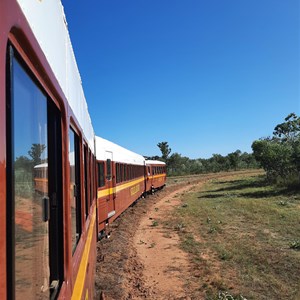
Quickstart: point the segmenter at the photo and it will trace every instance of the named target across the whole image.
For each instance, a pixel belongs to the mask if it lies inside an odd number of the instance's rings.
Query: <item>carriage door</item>
[[[21,61],[15,57],[13,49],[9,48],[8,80],[10,84],[10,92],[7,96],[7,190],[7,221],[8,269],[8,299],[49,299],[57,294],[63,278],[62,225],[62,204],[61,175],[62,171],[61,156],[61,124],[59,111],[47,96]]]
[[[109,151],[106,151],[106,183],[108,190],[107,200],[107,204],[108,218],[112,217],[115,213],[115,206],[114,202],[115,194],[115,182],[114,184],[115,179],[113,175],[112,160],[113,162],[113,153]]]

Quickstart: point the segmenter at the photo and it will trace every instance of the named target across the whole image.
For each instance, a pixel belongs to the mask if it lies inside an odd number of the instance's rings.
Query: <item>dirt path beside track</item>
[[[179,237],[176,231],[164,228],[162,224],[165,219],[165,215],[181,203],[179,196],[194,186],[189,184],[159,199],[141,219],[133,240],[135,250],[136,249],[138,258],[144,266],[143,273],[143,277],[146,285],[154,289],[156,295],[155,299],[185,299],[186,294],[184,288],[185,279],[188,275],[189,264],[188,255],[178,247],[179,243]]]
[[[113,299],[117,300],[122,299],[180,299],[173,296],[181,294],[181,300],[184,294],[183,283],[178,275],[182,275],[182,271],[179,272],[179,268],[183,268],[188,262],[186,254],[177,247],[179,239],[177,233],[168,233],[163,230],[160,224],[164,214],[173,207],[179,204],[179,195],[188,189],[192,189],[193,185],[185,183],[171,186],[137,202],[135,206],[131,207],[119,218],[111,225],[111,237],[100,241],[97,246],[96,287],[96,292],[95,299]]]
[[[97,249],[98,253],[96,271],[96,288],[95,299],[113,299],[117,300],[124,299],[191,299],[188,295],[192,295],[192,291],[186,291],[186,283],[190,276],[191,266],[187,254],[179,248],[179,235],[175,229],[164,225],[165,219],[175,207],[182,204],[181,199],[184,194],[194,189],[198,189],[209,180],[216,177],[228,177],[229,173],[215,175],[206,175],[201,177],[190,179],[182,183],[178,182],[157,193],[139,201],[125,212],[111,226],[111,237],[98,242]]]

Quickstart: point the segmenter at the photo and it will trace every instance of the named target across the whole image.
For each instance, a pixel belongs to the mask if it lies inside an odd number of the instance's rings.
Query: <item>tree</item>
[[[295,142],[300,136],[300,117],[296,117],[298,116],[294,113],[291,113],[285,118],[285,122],[282,123],[277,125],[274,129],[273,136],[287,142]]]
[[[268,178],[274,181],[279,180],[286,183],[293,182],[298,177],[300,170],[300,118],[293,113],[291,113],[285,118],[285,122],[279,124],[274,128],[273,137],[264,138],[253,142],[252,147],[255,158],[265,170]]]
[[[171,148],[169,147],[168,142],[161,142],[156,145],[159,147],[159,148],[162,154],[162,157],[163,161],[167,162],[169,156],[171,152]]]
[[[15,169],[23,169],[27,171],[28,172],[30,172],[33,167],[32,162],[33,161],[28,158],[29,157],[24,156],[20,156],[15,159]]]
[[[41,162],[41,156],[46,147],[44,144],[37,144],[33,143],[31,147],[31,150],[28,151],[28,153],[32,159],[33,161],[34,166],[40,164]]]
[[[188,173],[187,167],[188,169],[188,164],[189,158],[185,157],[182,157],[181,154],[177,153],[173,153],[168,160],[168,173],[171,175],[183,175]]]
[[[285,143],[280,143],[275,140],[266,139],[264,140],[254,141],[252,145],[253,152],[256,159],[261,165],[267,173],[267,177],[271,180],[275,180],[279,176],[282,178],[284,178],[293,172],[294,170],[292,162],[292,148],[289,144]]]
[[[234,151],[236,152],[230,153],[228,154],[228,158],[230,163],[230,167],[235,170],[239,169],[238,168],[238,166],[240,161],[241,151],[239,150]]]

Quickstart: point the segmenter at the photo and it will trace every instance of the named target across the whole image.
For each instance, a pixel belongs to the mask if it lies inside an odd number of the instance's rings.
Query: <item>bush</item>
[[[290,114],[285,118],[285,122],[276,126],[272,138],[269,137],[254,141],[252,145],[253,153],[255,158],[266,171],[268,180],[286,185],[295,184],[295,180],[299,185],[300,179],[300,118],[294,114]]]

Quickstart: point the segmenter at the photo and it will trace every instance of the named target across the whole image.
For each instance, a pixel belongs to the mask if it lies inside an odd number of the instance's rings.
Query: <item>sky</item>
[[[94,0],[86,1],[62,0],[72,43],[95,133],[102,137],[140,154],[149,156],[162,155],[156,144],[166,141],[173,152],[192,158],[208,158],[215,154],[225,155],[238,149],[250,153],[252,141],[272,135],[275,126],[283,121],[291,111],[300,116],[300,0]]]

